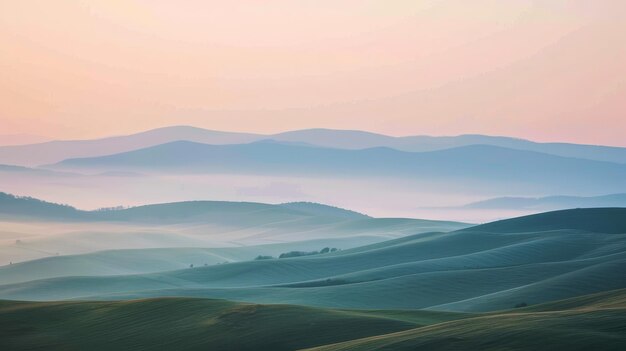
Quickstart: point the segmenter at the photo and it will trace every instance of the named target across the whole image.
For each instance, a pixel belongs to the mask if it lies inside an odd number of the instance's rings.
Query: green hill
[[[563,350],[622,350],[626,348],[626,289],[562,301],[547,305],[538,306],[534,309],[523,309],[442,323],[400,332],[344,342],[310,349],[310,351],[343,351],[388,350],[404,351],[423,350]]]
[[[206,223],[249,227],[279,222],[315,220],[327,223],[341,223],[348,227],[353,226],[361,226],[369,230],[372,224],[384,227],[390,222],[399,221],[404,224],[413,222],[428,225],[439,230],[454,230],[467,227],[469,224],[447,221],[383,218],[373,218],[357,212],[337,207],[311,202],[296,202],[280,204],[270,204],[251,202],[209,201],[188,201],[145,205],[126,208],[115,208],[90,211],[80,210],[70,206],[45,201],[29,197],[22,197],[0,192],[0,218],[23,218],[31,220],[77,221],[84,222],[117,222],[166,224],[185,223]]]
[[[30,198],[0,193],[0,220],[3,224],[0,230],[0,265],[60,255],[74,255],[106,250],[133,249],[246,246],[326,239],[355,238],[351,244],[335,246],[341,249],[428,231],[450,231],[468,227],[466,223],[398,218],[373,218],[347,210],[326,205],[310,203],[297,203],[276,205],[250,202],[193,201],[148,205],[135,207],[94,211],[82,211],[69,206],[61,205]],[[118,272],[124,273],[156,271],[143,269]],[[360,241],[357,237],[378,239]],[[183,267],[177,266],[163,269],[174,269]],[[296,246],[293,250],[305,250]],[[197,264],[206,262],[188,262]]]
[[[311,214],[326,216],[330,216],[347,218],[365,218],[369,217],[369,216],[353,211],[344,209],[337,207],[311,202],[290,202],[286,203],[280,204],[281,207],[289,208]]]
[[[325,247],[335,247],[344,249],[379,242],[384,239],[374,236],[352,236],[343,238],[318,239],[274,244],[211,248],[198,248],[180,247],[113,250],[106,250],[77,255],[63,255],[48,257],[0,266],[0,284],[9,284],[56,277],[77,276],[98,276],[149,273],[182,269],[192,266],[199,267],[210,265],[246,261],[251,261],[259,255],[278,257],[282,253],[292,251],[310,251],[319,250]],[[21,244],[16,247],[21,248],[31,246],[27,244]]]
[[[545,231],[563,229],[572,229],[603,233],[626,233],[626,208],[588,208],[584,209],[573,209],[548,212],[516,218],[503,220],[472,227],[472,230],[489,232],[510,233],[529,231]]]
[[[483,312],[510,308],[519,303],[535,304],[614,289],[626,287],[626,234],[593,233],[569,229],[535,232],[524,229],[519,232],[497,233],[479,231],[475,228],[447,233],[425,233],[332,253],[305,257],[241,262],[147,274],[103,277],[66,277],[0,285],[0,298],[12,299],[47,300],[82,298],[95,299],[121,299],[172,296],[208,297],[262,303],[286,303],[335,308],[424,309],[451,311]]]
[[[166,298],[124,301],[30,302],[0,301],[0,349],[13,350],[131,350],[160,350],[164,349],[193,350],[296,350],[306,349],[323,351],[354,350],[501,350],[623,350],[626,344],[626,288],[532,307],[501,311],[488,314],[467,314],[412,310],[350,310],[324,309],[290,305],[264,305],[239,303],[221,300],[182,298]]]
[[[264,305],[244,304],[218,300],[170,298],[113,302],[62,302],[30,303],[5,301],[0,303],[0,350],[31,350],[35,349],[58,350],[159,350],[167,349],[190,350],[292,350],[402,330],[467,316],[458,314],[447,314],[415,311],[411,312],[343,311],[284,305]]]
[[[52,203],[28,197],[20,197],[2,192],[0,192],[0,217],[7,217],[11,218],[25,216],[36,218],[36,217],[43,218],[75,218],[80,215],[80,211],[70,206]]]

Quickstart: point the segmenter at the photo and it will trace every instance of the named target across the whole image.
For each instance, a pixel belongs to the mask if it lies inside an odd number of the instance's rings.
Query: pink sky
[[[0,135],[24,133],[59,138],[87,138],[130,133],[163,126],[185,124],[212,129],[266,133],[313,127],[368,130],[393,135],[425,134],[448,135],[471,133],[514,136],[543,141],[563,141],[626,146],[626,1],[618,0],[504,0],[394,0],[166,1],[162,0],[40,1],[22,0],[0,2]]]

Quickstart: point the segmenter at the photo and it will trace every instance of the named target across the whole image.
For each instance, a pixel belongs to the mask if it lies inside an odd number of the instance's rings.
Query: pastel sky
[[[626,1],[620,0],[303,0],[227,1],[103,0],[81,1],[18,0],[0,2],[0,135],[23,133],[59,138],[88,138],[135,132],[162,126],[188,124],[211,129],[267,133],[313,127],[368,130],[393,135],[425,134],[448,135],[471,133],[514,136],[543,141],[565,141],[626,146]]]

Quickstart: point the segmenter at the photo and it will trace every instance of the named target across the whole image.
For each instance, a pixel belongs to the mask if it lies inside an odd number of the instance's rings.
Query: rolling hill
[[[218,247],[289,243],[318,240],[319,248],[307,244],[290,246],[294,250],[317,250],[330,245],[343,249],[408,235],[431,231],[449,231],[467,227],[465,223],[401,218],[375,218],[340,208],[314,203],[268,204],[247,202],[195,201],[149,205],[96,211],[85,211],[36,199],[0,193],[0,265],[59,255],[74,255],[104,250],[160,248]],[[153,269],[131,270],[113,268],[104,271],[127,273],[153,272]],[[259,255],[277,255],[284,251],[261,251],[246,258],[250,259]],[[189,262],[185,265],[167,265],[168,269],[182,268],[193,262]],[[208,257],[206,261],[194,262],[200,264],[214,261]],[[180,262],[188,262],[181,257]],[[171,260],[164,256],[166,262]]]
[[[585,350],[593,349],[602,350],[623,350],[626,346],[626,306],[624,298],[626,293],[624,289],[580,298],[562,301],[550,305],[538,306],[535,310],[523,308],[518,310],[441,323],[420,328],[308,349],[309,351],[372,350],[494,350]]]
[[[325,205],[320,204],[311,202],[293,202],[289,203],[286,203],[279,205],[283,207],[305,212],[310,214],[323,215],[329,215],[337,217],[354,218],[366,218],[370,216],[368,216],[354,211],[343,209],[337,207]]]
[[[586,209],[555,212],[498,222],[448,233],[424,233],[333,253],[296,258],[241,262],[149,274],[102,277],[61,277],[0,286],[0,298],[33,300],[82,299],[121,299],[168,296],[206,297],[263,303],[289,303],[315,306],[343,308],[423,309],[478,312],[510,308],[521,302],[537,304],[587,294],[626,287],[626,278],[623,274],[626,263],[626,231],[620,232],[626,209]],[[582,218],[584,223],[578,220],[567,221],[563,218]]]
[[[259,256],[270,256],[277,257],[283,253],[293,251],[318,251],[325,247],[331,247],[345,249],[376,243],[385,239],[375,236],[350,236],[352,237],[316,239],[273,244],[211,248],[195,247],[163,247],[97,251],[83,254],[73,254],[57,255],[20,262],[14,260],[12,264],[0,265],[0,283],[4,284],[24,282],[40,279],[71,276],[98,276],[149,273],[183,269],[193,265],[197,267],[252,260]],[[198,246],[209,244],[200,242]],[[159,246],[167,246],[166,242]],[[71,245],[69,241],[65,246]]]
[[[194,350],[293,350],[383,333],[408,329],[421,325],[403,318],[392,318],[389,313],[378,317],[375,313],[330,310],[284,305],[254,305],[215,300],[166,298],[159,299],[117,302],[32,303],[14,302],[0,302],[0,348],[8,350],[57,349],[79,349],[100,350],[123,349],[146,350],[178,349]],[[414,312],[409,314],[431,323],[461,317],[454,314],[435,315],[427,313]]]
[[[562,229],[572,229],[592,232],[620,234],[626,233],[626,208],[591,208],[587,209],[576,209],[555,211],[509,219],[494,222],[473,227],[472,230],[491,232],[510,233],[515,233],[533,231],[546,231]]]
[[[27,197],[20,197],[5,193],[0,192],[0,216],[11,218],[22,217],[22,216],[32,218],[57,218],[61,220],[65,219],[76,218],[80,215],[80,211],[68,205],[57,204]]]
[[[209,349],[214,350],[298,350],[308,348],[312,350],[446,350],[467,349],[500,350],[504,347],[514,350],[594,349],[621,350],[626,346],[626,338],[623,332],[626,327],[626,292],[622,289],[526,308],[483,314],[467,314],[411,310],[347,310],[325,309],[288,305],[263,305],[239,303],[221,300],[169,298],[109,302],[30,302],[0,301],[0,347],[11,350],[56,349],[79,349],[102,350],[117,349],[156,350],[166,348],[185,350]]]
[[[320,223],[337,222],[344,222],[342,227],[348,227],[353,224],[348,221],[355,221],[363,224],[363,229],[371,224],[379,222],[390,222],[419,223],[428,229],[453,230],[468,226],[467,224],[449,221],[437,221],[414,219],[373,218],[357,212],[323,204],[307,202],[299,202],[279,204],[269,204],[249,202],[211,201],[192,201],[147,205],[124,208],[114,208],[89,211],[80,210],[68,205],[54,203],[29,197],[22,197],[0,192],[0,216],[15,218],[64,221],[73,220],[77,221],[159,223],[195,223],[200,222],[209,223],[236,224],[250,226],[260,225],[280,221],[290,221],[318,217]]]

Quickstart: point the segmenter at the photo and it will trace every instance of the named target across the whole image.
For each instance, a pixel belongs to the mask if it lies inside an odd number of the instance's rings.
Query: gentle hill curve
[[[472,227],[467,230],[472,230],[490,232],[515,233],[537,231],[546,231],[564,229],[571,229],[602,233],[626,233],[626,208],[588,208],[586,209],[575,209],[555,211],[509,219],[489,223]]]
[[[3,224],[4,231],[0,231],[0,265],[51,256],[81,254],[104,250],[158,248],[172,248],[242,246],[308,241],[318,239],[351,239],[335,244],[341,249],[429,231],[450,231],[468,227],[466,223],[400,218],[373,218],[340,208],[312,203],[290,205],[247,202],[205,201],[192,201],[90,211],[79,210],[72,207],[4,193],[0,193],[0,220]],[[333,243],[329,242],[313,249],[318,250]],[[300,248],[291,246],[296,250],[310,249],[310,245]],[[268,253],[260,252],[251,256],[263,255]]]
[[[626,287],[626,278],[623,274],[626,264],[626,235],[562,230],[543,232],[493,233],[472,230],[447,233],[427,233],[332,253],[296,258],[252,261],[150,274],[109,277],[73,277],[39,280],[17,284],[0,286],[0,298],[40,300],[82,298],[99,299],[119,299],[166,296],[185,296],[208,297],[265,303],[290,303],[316,306],[350,308],[381,308],[390,309],[413,308],[458,311],[489,311],[509,308],[521,302],[535,304],[587,294]]]
[[[348,218],[371,218],[364,214],[354,211],[332,206],[311,202],[292,202],[280,204],[280,206],[311,214],[323,216],[330,216]]]
[[[376,336],[308,349],[308,351],[358,351],[391,350],[405,351],[414,350],[486,350],[490,351],[503,350],[584,350],[597,349],[614,351],[623,350],[626,346],[626,297],[626,290],[623,289],[554,303],[549,309],[547,305],[538,306],[542,312],[537,312],[527,308],[443,323],[385,335]]]
[[[426,312],[398,312],[399,317],[395,317],[393,312],[381,313],[374,311],[343,311],[284,305],[255,305],[216,300],[197,299],[165,298],[159,299],[113,302],[28,303],[21,302],[0,301],[0,348],[7,350],[59,349],[108,350],[116,349],[151,350],[173,349],[186,350],[292,350],[384,333],[402,330],[466,316],[453,314],[437,314]]]
[[[485,314],[467,314],[412,310],[346,310],[313,308],[293,305],[264,305],[240,303],[222,300],[183,298],[167,298],[106,302],[33,302],[0,301],[0,348],[13,350],[52,349],[74,349],[107,350],[114,349],[159,350],[165,348],[175,348],[179,350],[328,350],[451,350],[462,349],[501,350],[503,346],[512,350],[597,349],[600,344],[603,350],[622,350],[626,344],[626,337],[622,332],[626,327],[626,290],[622,289],[538,306]]]

